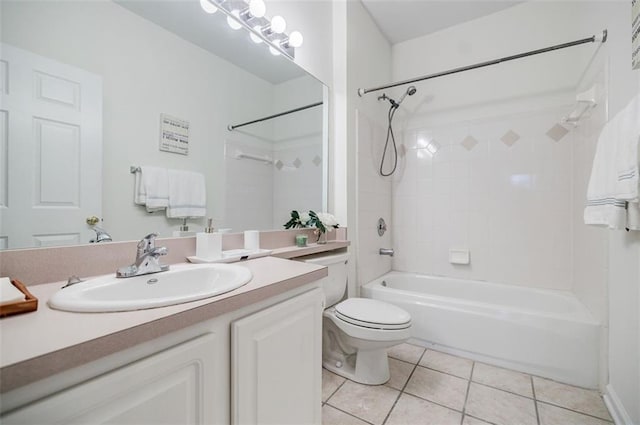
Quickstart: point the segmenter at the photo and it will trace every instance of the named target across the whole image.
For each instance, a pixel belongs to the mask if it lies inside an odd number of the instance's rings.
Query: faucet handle
[[[155,238],[159,235],[156,233],[150,233],[140,240],[137,245],[137,251],[138,257],[149,251],[155,248]]]

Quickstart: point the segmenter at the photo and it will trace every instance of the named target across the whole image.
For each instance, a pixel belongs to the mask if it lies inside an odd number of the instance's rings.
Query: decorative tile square
[[[465,413],[497,425],[537,425],[537,421],[534,401],[530,399],[474,383],[471,383],[465,409]]]
[[[312,161],[315,166],[320,166],[318,165],[322,164],[322,158],[320,156],[316,155],[313,159]]]
[[[584,389],[568,385],[537,377],[533,377],[536,399],[556,405],[611,421],[612,419],[600,395],[597,391]]]
[[[425,348],[405,343],[391,347],[388,351],[388,355],[391,357],[408,362],[416,365],[425,351]]]
[[[322,401],[326,402],[340,386],[344,383],[346,379],[327,370],[323,368],[322,371]]]
[[[474,367],[472,380],[476,382],[528,397],[533,398],[533,395],[530,375],[476,362]]]
[[[405,425],[409,424],[442,425],[459,425],[461,421],[461,413],[418,398],[406,394],[402,394],[392,411],[386,423],[388,425]]]
[[[554,126],[549,129],[546,133],[547,136],[553,140],[557,142],[561,140],[567,133],[568,135],[569,130],[559,124],[555,124]]]
[[[537,406],[540,419],[540,425],[611,425],[611,423],[594,417],[585,415],[562,408],[538,402]]]
[[[296,168],[300,168],[301,164],[302,166],[302,161],[298,158],[296,158],[293,162],[294,167]]]
[[[472,136],[468,136],[460,143],[466,150],[471,151],[479,142]]]
[[[275,167],[279,170],[281,170],[282,169],[284,165],[282,161],[281,160],[277,160],[275,163]]]
[[[377,386],[373,386],[363,385],[347,380],[329,400],[328,404],[364,420],[377,425],[382,423],[393,406],[397,399],[400,392],[396,390],[383,385]]]
[[[520,138],[520,137],[517,133],[512,130],[508,130],[501,138],[500,140],[506,145],[510,147],[517,142]]]
[[[322,425],[367,425],[367,423],[357,418],[332,407],[328,405],[324,405],[322,408]]]
[[[405,389],[406,392],[456,410],[461,411],[464,406],[468,383],[468,381],[460,378],[418,366],[411,377]]]
[[[392,358],[389,358],[390,380],[385,384],[390,387],[401,391],[404,387],[415,366],[415,365]]]
[[[425,367],[454,375],[463,378],[470,379],[473,362],[470,360],[444,353],[432,350],[427,350],[420,361],[420,365]]]

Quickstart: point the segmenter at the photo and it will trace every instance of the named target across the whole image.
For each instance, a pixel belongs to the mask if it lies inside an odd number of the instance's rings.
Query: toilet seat
[[[411,320],[410,316],[406,311],[391,304],[371,299],[359,298],[351,298],[341,302],[334,306],[336,317],[341,320],[353,325],[372,329],[387,330],[397,330],[406,329],[411,326]]]

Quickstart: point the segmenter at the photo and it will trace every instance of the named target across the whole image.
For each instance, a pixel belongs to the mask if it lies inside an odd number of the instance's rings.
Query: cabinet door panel
[[[232,326],[232,423],[237,424],[321,424],[321,334],[323,302],[321,289],[315,289],[234,322]]]
[[[2,418],[2,424],[29,424],[36,423],[59,424],[173,424],[207,424],[215,422],[214,404],[216,399],[214,379],[224,379],[217,370],[216,354],[216,334],[208,334],[136,362],[26,406]]]

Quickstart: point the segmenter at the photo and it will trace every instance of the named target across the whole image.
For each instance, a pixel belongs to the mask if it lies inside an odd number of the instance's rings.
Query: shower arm
[[[600,36],[594,35],[590,37],[578,40],[522,53],[501,58],[461,67],[452,69],[445,71],[397,82],[382,86],[367,89],[359,88],[357,93],[361,97],[367,93],[408,84],[449,75],[489,66],[517,59],[558,50],[587,43],[598,42],[605,43],[607,39],[607,30],[605,29]]]

